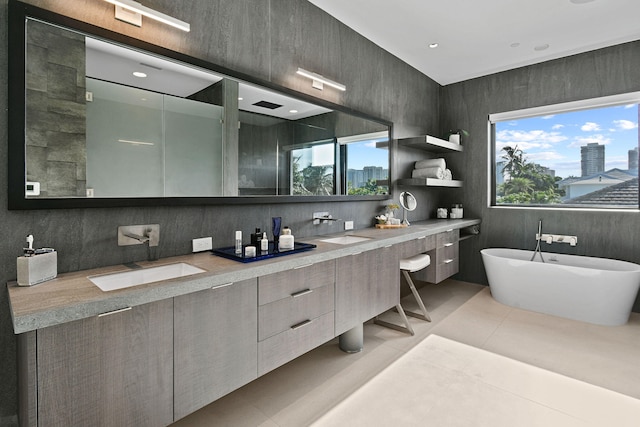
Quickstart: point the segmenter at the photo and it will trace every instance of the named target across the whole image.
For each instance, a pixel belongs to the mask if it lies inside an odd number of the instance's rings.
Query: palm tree
[[[529,194],[534,191],[534,183],[530,179],[522,177],[513,177],[508,181],[504,183],[504,194],[507,195],[511,194],[524,193]]]
[[[508,173],[510,180],[518,176],[522,171],[525,165],[524,154],[522,150],[517,147],[506,146],[501,150],[506,152],[500,157],[506,161],[503,170],[504,172]]]

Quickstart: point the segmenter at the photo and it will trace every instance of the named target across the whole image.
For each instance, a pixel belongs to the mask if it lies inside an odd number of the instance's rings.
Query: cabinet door
[[[251,381],[257,377],[257,291],[256,278],[224,286],[178,297],[175,300],[175,420],[179,419]]]
[[[38,424],[56,426],[88,425],[103,426],[160,426],[170,424],[173,420],[173,300],[165,300],[102,316],[89,318],[38,330],[37,336],[38,396]]]
[[[400,295],[399,288],[399,264],[397,252],[392,247],[388,247],[352,255],[338,259],[336,265],[336,307],[335,334],[339,335],[359,324],[364,322],[394,306],[398,303]]]

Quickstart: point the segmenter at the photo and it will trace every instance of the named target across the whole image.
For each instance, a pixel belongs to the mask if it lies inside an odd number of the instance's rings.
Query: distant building
[[[557,183],[559,188],[565,191],[565,195],[562,200],[565,202],[570,199],[574,199],[603,189],[615,185],[638,178],[638,169],[626,170],[622,170],[615,168],[607,171],[580,178],[573,177],[564,179]]]
[[[362,170],[352,169],[348,169],[347,174],[347,181],[351,183],[351,188],[358,188],[364,186],[368,181],[373,180],[375,181],[388,179],[388,169],[378,166],[365,166]]]
[[[598,143],[588,143],[587,145],[581,147],[581,176],[584,177],[596,174],[604,171],[605,159],[605,146]]]
[[[628,168],[631,169],[638,169],[638,165],[639,155],[638,149],[637,147],[633,149],[628,151]]]
[[[496,185],[499,185],[504,183],[505,179],[504,174],[505,174],[504,167],[506,163],[505,161],[499,161],[497,162],[496,163]]]

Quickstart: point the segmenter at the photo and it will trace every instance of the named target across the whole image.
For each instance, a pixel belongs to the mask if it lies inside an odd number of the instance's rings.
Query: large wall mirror
[[[17,2],[12,2],[10,22],[10,94],[9,209],[179,204],[281,202],[335,200],[372,200],[389,198],[390,124],[255,80],[206,63]]]

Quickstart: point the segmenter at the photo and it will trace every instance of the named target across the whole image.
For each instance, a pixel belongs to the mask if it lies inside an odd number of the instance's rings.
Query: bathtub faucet
[[[530,261],[534,261],[536,254],[539,254],[542,263],[546,263],[542,255],[540,244],[541,239],[542,235],[542,221],[540,218],[538,226],[538,232],[536,236],[536,238],[537,242],[535,250],[532,257]],[[552,242],[548,242],[546,243],[550,243]]]

